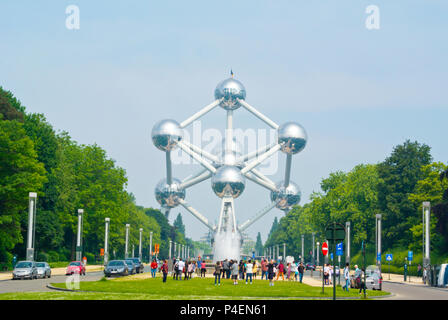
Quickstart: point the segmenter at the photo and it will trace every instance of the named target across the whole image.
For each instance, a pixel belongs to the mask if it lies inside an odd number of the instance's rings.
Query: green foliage
[[[258,232],[255,246],[256,254],[257,255],[262,255],[263,253],[263,245],[260,232]]]
[[[173,224],[173,225],[177,231],[181,233],[181,234],[185,236],[185,225],[183,223],[182,217],[180,213],[178,213],[178,214]]]

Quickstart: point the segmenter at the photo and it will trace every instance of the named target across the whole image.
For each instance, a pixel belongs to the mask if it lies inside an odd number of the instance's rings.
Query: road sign
[[[342,224],[334,222],[329,224],[326,228],[325,235],[327,240],[332,241],[343,241],[345,238],[345,228]]]
[[[160,245],[156,243],[155,246],[155,251],[154,249],[155,253],[155,254],[159,254],[159,247]]]
[[[377,253],[377,261],[381,261],[381,253]]]
[[[104,250],[102,247],[100,250],[100,256],[104,256]]]
[[[330,253],[330,259],[333,260],[333,253]]]
[[[338,256],[342,256],[343,254],[343,243],[341,242],[342,243],[338,243],[336,247],[336,255]]]
[[[409,251],[408,254],[408,261],[412,261],[413,259],[413,251]]]
[[[391,254],[386,254],[386,261],[390,262],[391,261],[393,260],[393,255]]]
[[[325,257],[328,253],[328,245],[325,241],[322,245],[322,249],[321,249],[322,251],[322,253]]]

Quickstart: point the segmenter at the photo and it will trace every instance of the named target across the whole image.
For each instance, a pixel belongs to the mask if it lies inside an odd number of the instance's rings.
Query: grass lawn
[[[223,280],[220,286],[215,286],[213,278],[196,278],[186,281],[176,281],[169,277],[166,283],[162,283],[161,278],[138,280],[131,277],[124,277],[107,281],[81,282],[80,289],[84,291],[93,291],[91,292],[64,292],[14,293],[0,294],[0,299],[11,299],[16,300],[21,299],[46,300],[50,299],[57,300],[105,300],[109,299],[116,300],[193,300],[258,299],[317,299],[325,297],[332,297],[332,288],[326,287],[323,295],[320,288],[294,282],[275,282],[275,286],[269,287],[267,280],[256,280],[252,285],[241,282],[235,287],[231,280]],[[357,290],[352,290],[348,293],[337,287],[337,297],[361,297]],[[367,296],[377,296],[389,294],[383,291],[375,291],[367,290]],[[65,288],[65,283],[56,283],[55,287]]]

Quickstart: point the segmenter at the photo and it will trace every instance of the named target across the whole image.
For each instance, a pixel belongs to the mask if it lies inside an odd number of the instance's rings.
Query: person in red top
[[[156,277],[156,273],[158,265],[155,259],[154,259],[151,264],[150,266],[151,268],[151,274],[154,279]]]
[[[261,262],[262,275],[261,277],[262,281],[265,276],[267,281],[268,279],[268,266],[267,268],[268,263],[266,259],[263,259]]]
[[[283,280],[285,280],[284,275],[284,267],[283,262],[280,262],[279,266],[278,267],[278,272],[276,280],[278,280],[280,275],[281,275]]]
[[[164,262],[161,268],[161,270],[163,274],[163,282],[165,283],[167,278],[168,270],[168,265],[166,260],[164,260]]]

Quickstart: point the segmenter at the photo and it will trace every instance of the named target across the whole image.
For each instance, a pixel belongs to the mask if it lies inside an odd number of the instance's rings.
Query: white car
[[[46,262],[36,262],[37,274],[39,278],[46,278],[46,277],[50,278],[51,276],[51,269],[48,263]]]

